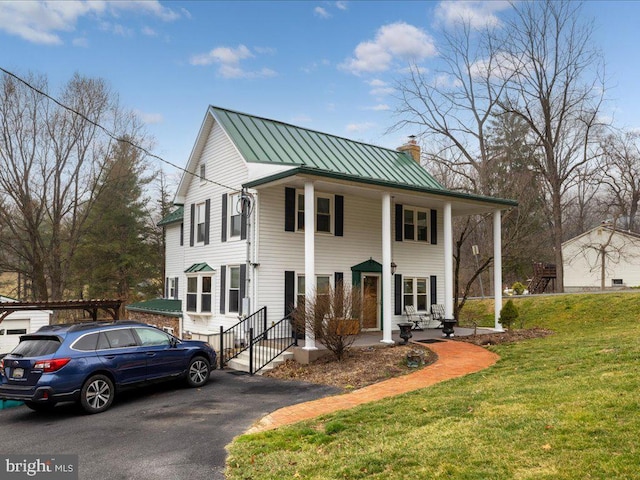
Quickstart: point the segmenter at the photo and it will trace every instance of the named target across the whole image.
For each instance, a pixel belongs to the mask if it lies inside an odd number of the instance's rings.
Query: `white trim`
[[[380,343],[391,344],[395,342],[392,339],[391,323],[392,317],[392,298],[391,285],[392,281],[391,268],[392,257],[391,248],[392,243],[391,220],[391,196],[389,192],[384,192],[382,196],[382,259],[382,295],[383,307],[382,311],[383,319],[383,338]]]
[[[307,298],[312,298],[316,290],[315,267],[315,190],[313,182],[307,181],[304,186],[305,204],[305,228],[304,233],[305,243],[305,280],[306,294]],[[305,329],[305,350],[316,350],[315,335],[315,331],[307,325]]]
[[[494,253],[494,325],[496,330],[503,331],[503,327],[499,322],[502,306],[502,261],[501,252],[502,248],[501,235],[501,210],[495,210],[493,218],[493,231]]]
[[[449,320],[453,319],[453,244],[452,221],[452,206],[451,202],[446,202],[443,210],[444,232],[444,295],[445,319]]]

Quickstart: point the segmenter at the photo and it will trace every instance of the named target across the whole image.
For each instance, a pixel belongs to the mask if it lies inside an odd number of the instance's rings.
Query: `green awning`
[[[186,268],[185,273],[191,273],[210,272],[214,272],[215,270],[206,263],[197,263],[190,266],[187,270]]]

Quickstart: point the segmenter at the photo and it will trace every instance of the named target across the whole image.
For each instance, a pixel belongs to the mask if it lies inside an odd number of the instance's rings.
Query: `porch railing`
[[[298,345],[297,336],[294,331],[289,317],[285,317],[260,334],[255,336],[252,328],[249,332],[249,373],[252,375],[258,372],[281,354],[291,347]]]
[[[236,324],[225,330],[221,325],[219,339],[219,349],[220,368],[223,368],[229,360],[235,358],[248,348],[250,344],[250,339],[249,335],[252,330],[254,337],[264,334],[267,330],[267,307],[265,306],[253,314],[243,319]]]

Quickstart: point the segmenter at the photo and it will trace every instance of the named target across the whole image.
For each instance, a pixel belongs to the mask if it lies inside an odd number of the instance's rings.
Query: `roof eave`
[[[363,178],[335,172],[301,166],[296,168],[258,179],[243,184],[243,188],[253,188],[264,185],[297,175],[309,175],[327,178],[343,180],[370,185],[397,189],[421,193],[427,193],[433,195],[463,200],[470,200],[492,205],[500,209],[507,209],[515,207],[518,205],[517,201],[511,200],[464,193],[447,190],[416,186],[376,179]]]

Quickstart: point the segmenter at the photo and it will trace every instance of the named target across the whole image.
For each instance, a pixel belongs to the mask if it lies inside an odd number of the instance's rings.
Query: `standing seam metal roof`
[[[230,136],[247,162],[305,166],[329,172],[344,174],[358,178],[391,182],[435,190],[445,190],[436,180],[407,153],[375,146],[320,132],[238,112],[211,106],[210,108],[216,119]]]

